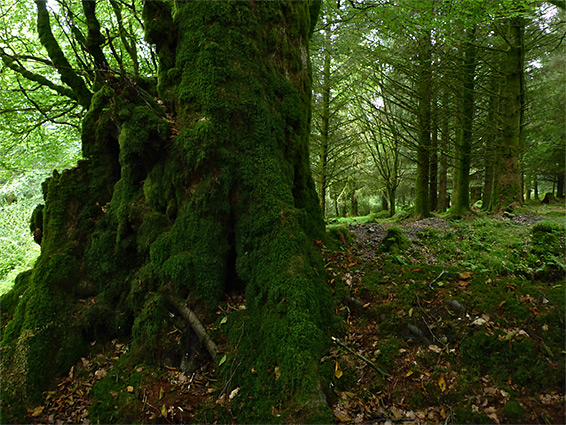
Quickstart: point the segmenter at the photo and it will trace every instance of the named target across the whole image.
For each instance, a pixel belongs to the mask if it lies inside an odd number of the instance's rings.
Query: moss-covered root
[[[315,422],[320,421],[327,422],[332,419],[322,391],[322,377],[320,371],[320,359],[328,348],[329,334],[333,321],[331,300],[328,288],[325,284],[322,264],[310,242],[297,227],[282,224],[271,232],[267,232],[263,238],[256,239],[256,248],[242,255],[238,262],[240,274],[249,274],[249,282],[246,293],[248,302],[245,318],[241,328],[236,327],[232,334],[233,354],[231,365],[246,364],[232,379],[233,385],[242,387],[242,395],[235,403],[234,407],[239,414],[238,420],[246,422],[273,422],[284,421]],[[240,231],[246,234],[245,223],[241,223]]]
[[[2,337],[2,403],[6,410],[4,414],[13,414],[12,420],[18,420],[17,413],[10,408],[15,400],[21,405],[26,401],[36,402],[49,382],[56,374],[64,372],[79,358],[85,346],[78,323],[72,320],[76,304],[74,298],[80,271],[80,264],[75,255],[86,235],[89,217],[86,212],[81,213],[82,199],[88,186],[84,165],[72,171],[68,171],[59,176],[56,172],[44,187],[46,205],[43,211],[43,229],[42,252],[32,272],[27,272],[17,279],[26,286],[17,305],[9,305],[11,294],[1,300],[2,305],[14,309],[13,317],[4,330]],[[20,289],[19,285],[12,291]]]

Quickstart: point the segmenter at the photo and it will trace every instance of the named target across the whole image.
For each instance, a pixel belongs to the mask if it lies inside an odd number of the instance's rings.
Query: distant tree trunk
[[[435,211],[438,203],[438,131],[437,122],[438,106],[434,100],[432,103],[431,124],[431,142],[430,153],[429,176],[429,211]]]
[[[490,211],[501,211],[511,204],[522,202],[521,178],[521,168],[519,159],[521,154],[522,113],[524,98],[523,94],[524,44],[524,22],[522,16],[515,16],[508,19],[506,38],[507,45],[507,52],[502,63],[502,74],[504,78],[500,92],[500,108],[501,130],[500,141],[497,151],[498,158],[494,180]]]
[[[334,192],[333,194],[334,208],[336,217],[341,217],[341,213],[339,203],[338,197],[339,197],[337,192]]]
[[[539,200],[538,183],[538,178],[536,174],[533,177],[533,196],[535,200]]]
[[[432,73],[431,66],[432,56],[431,35],[428,33],[423,36],[419,42],[417,88],[418,114],[418,134],[417,157],[417,166],[415,196],[415,208],[414,213],[416,217],[421,218],[430,216],[428,195],[429,189],[429,179],[431,132],[431,110],[432,88]]]
[[[396,193],[396,189],[393,187],[388,187],[388,191],[387,189],[389,202],[388,215],[389,217],[393,217],[395,215],[396,211],[396,199],[395,201]]]
[[[240,422],[330,422],[334,420],[321,389],[320,359],[328,349],[334,311],[320,254],[313,239],[325,238],[324,224],[310,171],[308,152],[311,78],[307,43],[319,2],[175,2],[175,14],[169,1],[146,1],[143,14],[147,39],[156,46],[160,61],[158,92],[166,110],[134,81],[109,79],[94,95],[82,128],[83,159],[75,169],[53,175],[44,185],[41,254],[33,270],[20,276],[13,318],[2,332],[2,405],[23,406],[26,400],[37,402],[55,374],[66,373],[93,341],[108,341],[119,336],[130,341],[132,360],[162,364],[164,357],[181,360],[187,340],[176,344],[169,335],[174,330],[168,297],[174,295],[190,302],[193,311],[207,324],[216,319],[215,310],[227,292],[235,291],[245,295],[246,309],[231,317],[225,368],[234,367],[224,390],[241,389],[232,412]],[[281,418],[273,417],[273,406],[280,408]]]
[[[319,159],[317,170],[317,189],[322,212],[325,217],[326,207],[326,193],[328,174],[327,166],[328,162],[329,140],[330,103],[330,72],[331,56],[329,51],[325,49],[324,56],[324,63],[322,89],[322,108]]]
[[[435,209],[439,212],[446,212],[448,205],[448,191],[447,193],[448,185],[448,155],[450,144],[450,123],[448,113],[443,113],[442,116],[441,127],[440,148],[439,175],[438,179],[439,183],[437,208]],[[443,98],[442,110],[448,111],[448,96],[445,90]]]
[[[351,195],[350,196],[350,216],[351,216],[355,217],[359,215],[359,203],[357,193],[356,191],[352,191]]]
[[[381,209],[387,211],[389,210],[389,202],[388,204],[389,195],[386,189],[382,192],[381,199]]]
[[[460,120],[460,129],[456,144],[458,163],[457,167],[458,171],[458,176],[456,184],[457,189],[456,194],[451,207],[451,213],[455,215],[461,215],[470,210],[470,197],[469,178],[471,162],[472,140],[472,127],[475,107],[474,106],[474,101],[476,58],[475,38],[476,28],[466,30],[466,38],[463,49],[464,53],[463,62],[462,88]]]
[[[565,178],[564,174],[558,174],[557,178],[556,197],[562,200],[565,196],[565,190],[564,192],[565,186]]]

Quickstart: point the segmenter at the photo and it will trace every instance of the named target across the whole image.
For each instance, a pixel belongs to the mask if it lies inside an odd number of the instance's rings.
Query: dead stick
[[[206,330],[196,315],[186,304],[182,299],[170,295],[166,295],[166,299],[179,311],[182,316],[189,324],[194,331],[200,341],[205,347],[212,358],[214,359],[218,352],[218,349],[216,345],[209,336],[206,331]]]
[[[357,353],[337,338],[333,337],[332,336],[332,340],[337,344],[352,354],[365,362],[373,368],[378,372],[384,376],[389,376],[391,375],[382,370],[371,361],[362,355]]]

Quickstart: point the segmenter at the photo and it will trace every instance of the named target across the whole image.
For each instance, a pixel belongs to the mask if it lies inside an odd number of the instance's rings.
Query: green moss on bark
[[[157,45],[160,59],[159,94],[168,106],[168,119],[158,104],[139,87],[103,87],[94,96],[83,127],[83,152],[85,159],[76,169],[53,177],[45,184],[44,237],[40,259],[29,278],[29,286],[14,313],[3,342],[12,359],[1,363],[13,372],[20,360],[25,365],[24,386],[38,395],[55,373],[64,371],[90,339],[109,339],[121,334],[132,337],[132,355],[157,364],[164,359],[159,349],[170,319],[162,294],[172,292],[189,300],[204,321],[227,291],[245,291],[248,307],[240,316],[242,325],[228,335],[232,353],[225,365],[243,363],[255,367],[256,375],[246,365],[231,379],[249,398],[235,399],[233,406],[241,421],[274,422],[273,408],[282,410],[281,420],[332,420],[321,391],[320,359],[326,351],[334,320],[330,290],[326,284],[322,261],[313,240],[325,238],[324,225],[310,173],[308,150],[310,91],[310,73],[307,46],[312,17],[316,14],[306,2],[179,2],[172,8],[158,9],[168,2],[147,2],[144,16],[156,19],[146,26],[148,39]],[[77,323],[70,331],[67,323]],[[16,347],[26,348],[19,355]]]

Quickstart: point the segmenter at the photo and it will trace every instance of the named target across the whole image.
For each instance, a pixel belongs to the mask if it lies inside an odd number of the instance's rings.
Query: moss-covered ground
[[[329,242],[317,241],[325,260],[329,286],[336,300],[336,314],[343,322],[334,344],[321,360],[328,387],[323,389],[337,422],[428,424],[445,423],[564,423],[565,350],[564,211],[538,209],[536,217],[529,210],[514,216],[488,216],[456,221],[434,218],[420,221],[378,222],[331,229]],[[238,346],[226,345],[228,334],[234,335],[234,327],[242,326],[240,319],[246,312],[244,295],[226,296],[206,330],[219,346],[220,356],[192,371],[183,371],[178,364],[165,359],[163,368],[139,363],[139,356],[132,355],[129,340],[93,345],[69,373],[47,392],[35,408],[28,410],[28,421],[39,423],[62,421],[101,423],[132,423],[243,422],[233,409],[248,396],[232,379],[244,369],[259,382],[280,379],[280,367],[263,370],[238,362]],[[178,345],[184,332],[173,323],[163,332],[167,337],[163,344]],[[399,235],[398,229],[408,240],[389,249],[379,239],[386,240],[388,235]],[[272,405],[273,422],[286,421],[283,406]]]
[[[565,342],[565,207],[544,208],[537,206],[524,208],[519,214],[499,216],[472,216],[468,219],[455,221],[438,218],[410,222],[363,224],[347,228],[355,235],[353,244],[341,251],[327,251],[327,262],[335,276],[336,293],[343,295],[337,311],[347,323],[347,330],[341,342],[357,354],[353,354],[339,343],[332,349],[326,361],[334,373],[333,410],[337,419],[342,422],[465,423],[564,423]],[[392,225],[399,228],[411,241],[411,245],[401,252],[397,247],[389,252],[385,247]]]

